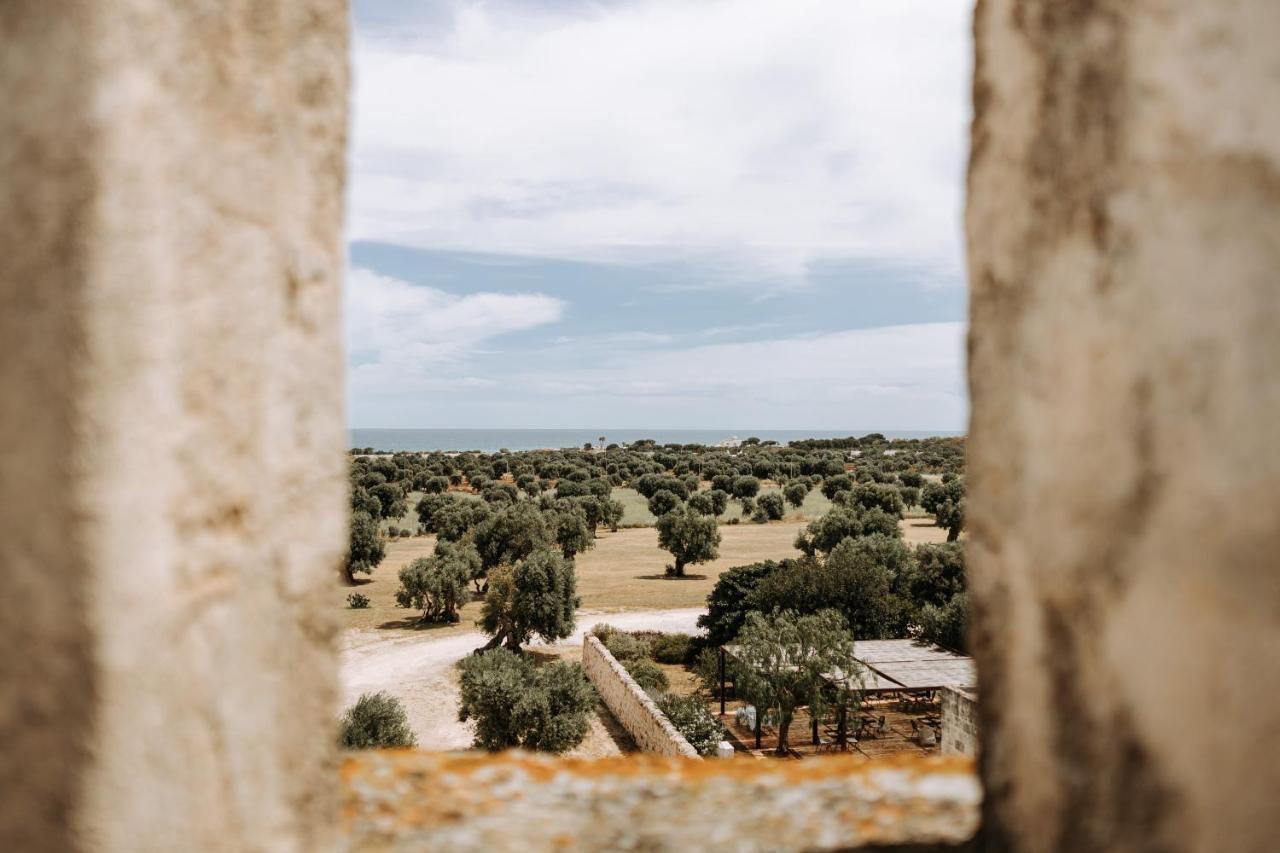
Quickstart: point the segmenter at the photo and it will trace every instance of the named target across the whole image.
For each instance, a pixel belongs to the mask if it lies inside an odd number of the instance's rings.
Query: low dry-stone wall
[[[978,749],[977,695],[973,691],[955,687],[947,687],[941,693],[941,752],[945,755],[955,755],[976,756]]]
[[[595,636],[585,635],[582,663],[587,676],[613,715],[634,739],[643,751],[666,756],[701,758],[696,751],[623,667]]]

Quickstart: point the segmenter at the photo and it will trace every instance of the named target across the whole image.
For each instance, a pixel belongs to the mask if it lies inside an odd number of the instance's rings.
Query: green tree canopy
[[[784,491],[784,496],[787,502],[797,509],[802,507],[810,490],[810,486],[806,481],[800,480],[794,480],[787,485]]]
[[[373,569],[385,558],[385,546],[379,531],[377,521],[367,513],[358,511],[351,514],[349,533],[349,546],[344,563],[345,579],[350,583],[354,583],[354,574],[359,573],[371,574]]]
[[[396,593],[397,603],[400,607],[422,609],[422,621],[451,623],[459,621],[458,611],[467,599],[467,582],[481,576],[481,561],[473,546],[439,541],[432,557],[416,559],[399,571],[400,586]]]
[[[738,636],[734,663],[735,685],[761,714],[767,709],[777,710],[779,735],[777,754],[785,756],[788,751],[788,730],[796,708],[805,705],[822,705],[824,701],[822,694],[827,686],[826,674],[839,672],[849,674],[860,672],[861,666],[854,655],[854,638],[840,614],[832,610],[824,610],[808,616],[786,611],[767,616],[751,612]]]
[[[382,483],[369,488],[369,493],[378,499],[381,509],[381,517],[385,519],[397,519],[403,516],[407,511],[408,507],[404,491],[398,483]]]
[[[676,577],[684,577],[686,565],[700,563],[716,559],[721,536],[714,517],[705,516],[686,506],[678,510],[666,514],[658,519],[659,546],[673,555],[674,564],[668,571]]]
[[[676,509],[681,503],[680,498],[675,494],[665,489],[660,489],[649,498],[648,505],[649,510],[656,518]]]
[[[569,636],[575,626],[575,612],[579,602],[576,592],[576,581],[573,564],[548,547],[543,547],[513,565],[504,563],[488,574],[489,581],[479,626],[492,637],[485,649],[505,643],[508,649],[516,652],[536,634],[549,643]]]
[[[469,657],[460,663],[459,721],[476,720],[474,746],[492,751],[516,747],[549,752],[561,752],[580,743],[589,729],[589,715],[595,701],[595,695],[578,663],[556,662],[537,668],[527,657],[502,649],[493,649]]]
[[[957,541],[964,526],[965,504],[965,490],[963,478],[955,477],[942,483],[926,483],[921,496],[920,504],[926,511],[935,516],[936,526],[948,529],[948,542]]]
[[[967,650],[968,597],[966,591],[954,594],[943,606],[928,604],[921,608],[918,618],[922,639],[962,652]]]
[[[578,553],[595,547],[595,539],[588,525],[587,514],[580,502],[572,500],[558,501],[551,515],[554,538],[564,558],[568,560],[574,559]]]
[[[791,571],[794,567],[794,559],[778,562],[770,560],[730,568],[720,574],[707,600],[707,613],[698,617],[697,625],[707,631],[707,643],[712,646],[720,646],[731,642],[738,633],[748,613],[752,611],[751,595],[762,579],[776,571]]]
[[[749,597],[750,609],[765,612],[787,609],[807,614],[831,607],[841,613],[858,639],[876,639],[903,635],[906,616],[903,604],[894,592],[896,579],[912,561],[911,551],[899,539],[878,535],[846,539],[839,543],[825,559],[809,558],[795,562],[789,571],[771,573],[760,581]]]
[[[763,513],[767,520],[781,520],[785,514],[785,506],[784,499],[781,493],[777,492],[770,492],[760,496],[757,500],[757,509]]]
[[[539,549],[546,549],[556,545],[555,538],[546,518],[533,501],[522,501],[513,505],[501,508],[475,528],[475,545],[481,557],[484,568],[489,571],[500,565],[511,564],[524,559]]]
[[[733,496],[739,499],[748,499],[753,498],[759,493],[760,487],[760,482],[756,477],[747,475],[736,478],[733,482]]]

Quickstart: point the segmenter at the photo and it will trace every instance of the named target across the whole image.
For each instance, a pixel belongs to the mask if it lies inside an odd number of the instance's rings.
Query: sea
[[[754,437],[783,444],[804,439],[841,438],[878,432],[889,438],[922,438],[938,436],[959,436],[960,432],[874,429],[827,430],[707,429],[399,429],[355,428],[349,431],[349,446],[353,448],[371,447],[381,451],[475,451],[491,453],[504,449],[512,451],[548,449],[581,448],[587,441],[597,445],[603,436],[605,443],[630,444],[642,439],[651,439],[660,444],[692,444],[715,445],[734,438],[743,439]]]

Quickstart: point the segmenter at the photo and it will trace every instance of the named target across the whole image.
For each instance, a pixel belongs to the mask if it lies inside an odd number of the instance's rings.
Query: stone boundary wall
[[[614,716],[635,740],[642,751],[666,756],[702,758],[666,717],[649,696],[595,636],[588,634],[584,638],[582,662],[586,675]]]
[[[945,755],[960,755],[976,757],[979,744],[977,696],[974,691],[948,685],[941,693],[941,752]]]

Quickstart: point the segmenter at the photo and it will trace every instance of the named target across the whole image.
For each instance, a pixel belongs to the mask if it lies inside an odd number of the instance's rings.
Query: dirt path
[[[487,641],[487,636],[477,631],[438,637],[421,632],[351,629],[344,634],[340,674],[343,709],[355,701],[361,693],[383,690],[401,699],[420,747],[433,750],[468,749],[472,741],[471,725],[458,722],[458,689],[453,664]],[[700,608],[612,613],[578,612],[578,630],[558,646],[581,645],[583,634],[601,621],[623,629],[696,632],[696,617],[705,611]],[[594,754],[608,754],[610,739],[597,736],[591,738]],[[535,641],[529,648],[548,647]]]

